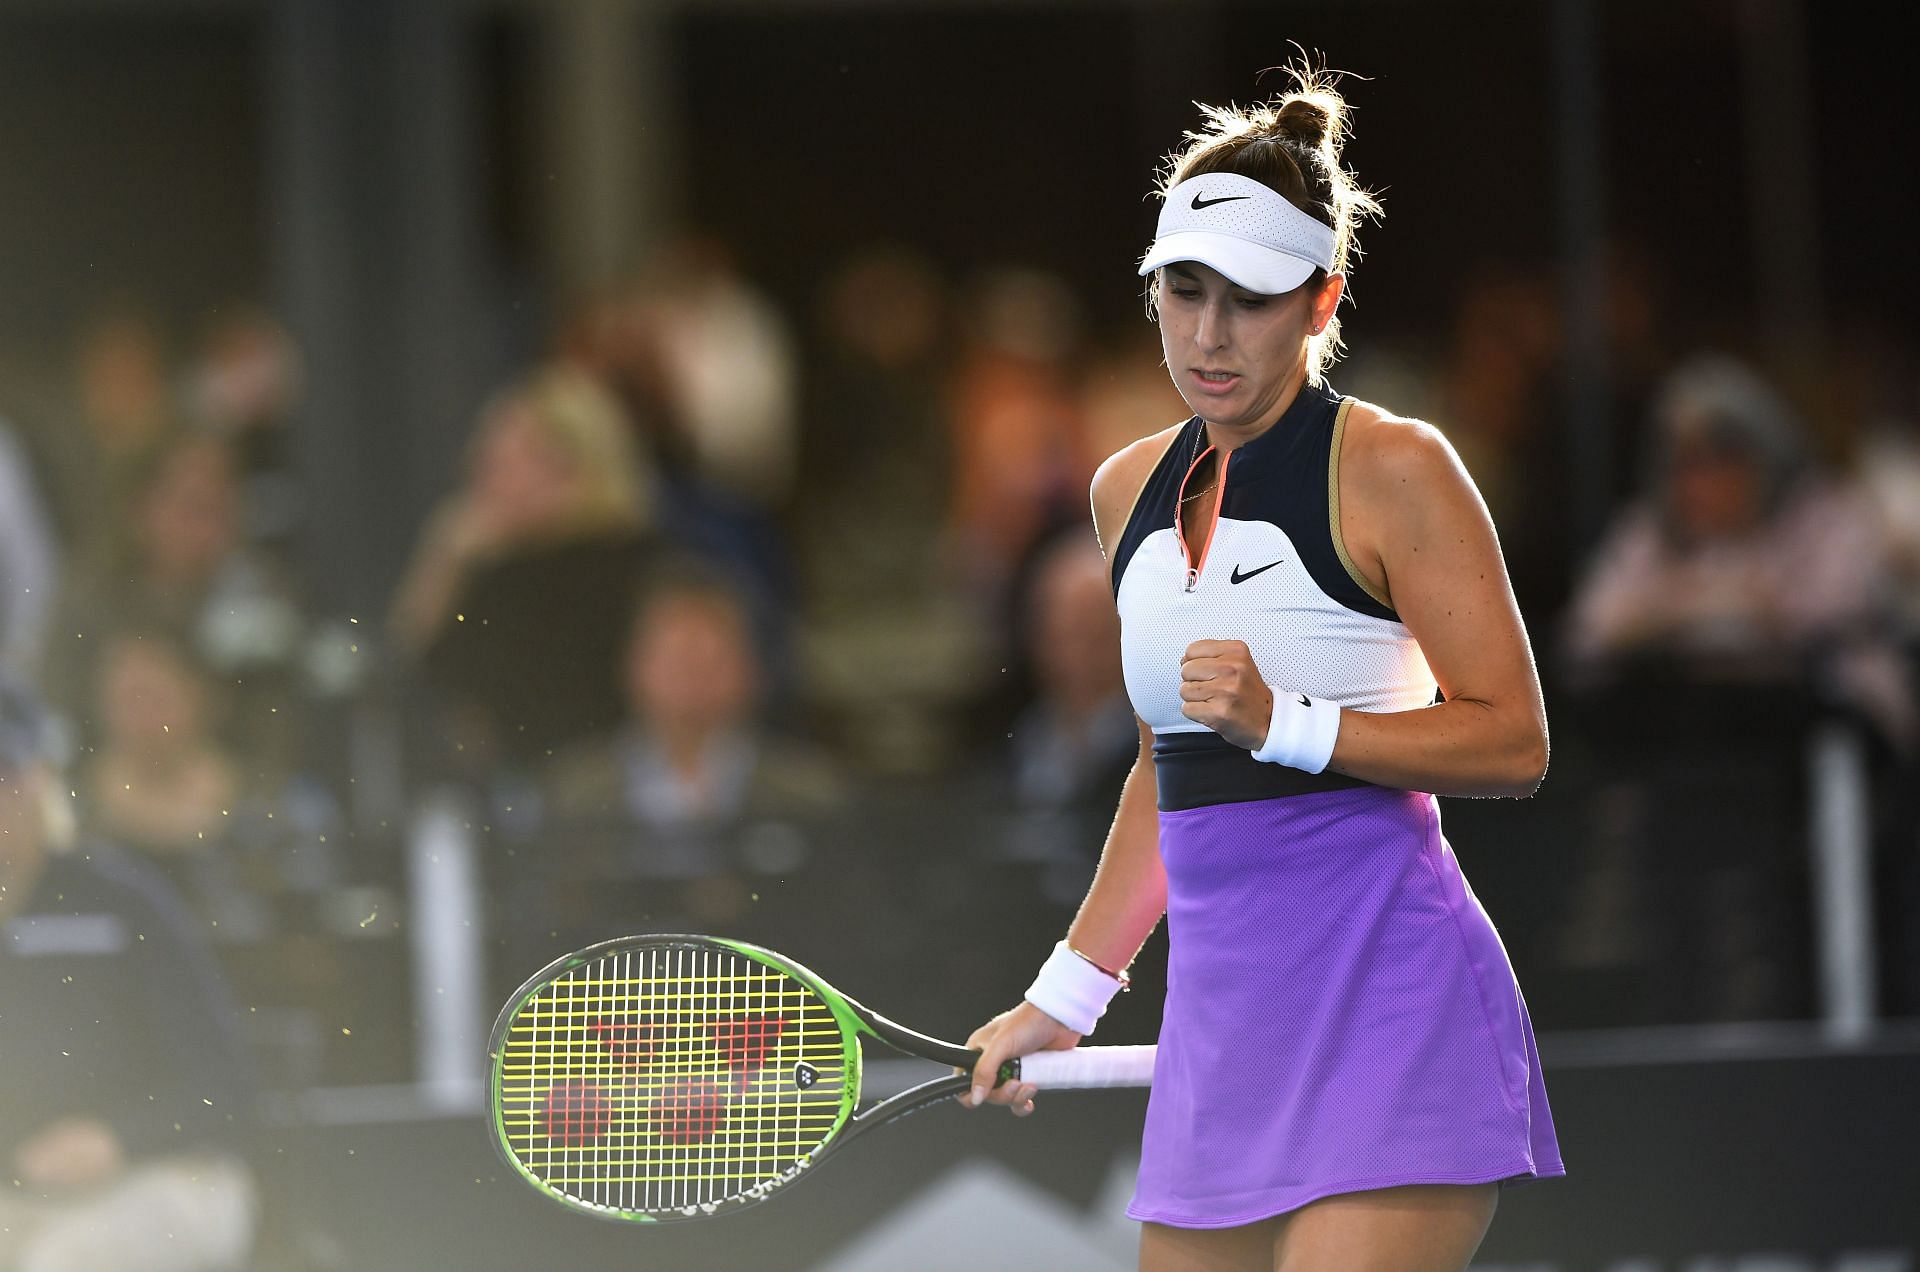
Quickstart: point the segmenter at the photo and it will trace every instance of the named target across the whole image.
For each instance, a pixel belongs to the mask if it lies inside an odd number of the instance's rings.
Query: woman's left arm
[[[1202,640],[1188,646],[1181,663],[1183,713],[1237,746],[1295,757],[1310,771],[1332,770],[1387,787],[1457,796],[1527,796],[1537,788],[1547,766],[1547,730],[1537,672],[1488,511],[1451,446],[1430,425],[1351,411],[1340,471],[1342,534],[1349,558],[1374,592],[1387,598],[1420,646],[1446,700],[1438,705],[1397,712],[1340,711],[1329,760],[1324,745],[1329,726],[1311,701],[1264,682],[1244,641]]]
[[[1452,447],[1435,428],[1420,422],[1383,416],[1356,405],[1351,414],[1340,463],[1342,534],[1356,569],[1385,594],[1424,654],[1446,701],[1433,707],[1387,714],[1343,710],[1330,769],[1385,786],[1456,796],[1527,796],[1536,789],[1548,765],[1548,734],[1537,669],[1510,584],[1495,530],[1482,498]]]

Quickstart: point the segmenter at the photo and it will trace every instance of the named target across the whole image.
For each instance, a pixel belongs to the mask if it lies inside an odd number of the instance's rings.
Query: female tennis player
[[[1488,1229],[1500,1184],[1564,1174],[1525,1005],[1501,942],[1441,835],[1435,796],[1527,796],[1543,778],[1549,746],[1537,673],[1486,507],[1451,447],[1433,427],[1336,394],[1325,380],[1358,219],[1379,209],[1341,164],[1345,106],[1327,75],[1300,70],[1293,92],[1258,108],[1212,108],[1163,176],[1157,235],[1143,261],[1169,372],[1196,417],[1118,451],[1097,471],[1090,494],[1120,613],[1126,685],[1141,726],[1141,745],[1089,896],[1022,1002],[971,1036],[983,1051],[970,1097],[1032,1111],[1032,1083],[991,1090],[1002,1060],[1079,1042],[1124,980],[1124,969],[1164,912],[1171,936],[1168,990],[1132,1216],[1143,1222],[1142,1269],[1446,1270],[1465,1267]]]

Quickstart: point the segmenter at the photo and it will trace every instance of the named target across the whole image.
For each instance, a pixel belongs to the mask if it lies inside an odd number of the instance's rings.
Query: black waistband
[[[1283,765],[1255,760],[1249,751],[1236,747],[1210,730],[1156,735],[1153,750],[1160,811],[1177,811],[1218,804],[1244,802],[1373,785],[1360,779],[1329,771],[1314,775]]]

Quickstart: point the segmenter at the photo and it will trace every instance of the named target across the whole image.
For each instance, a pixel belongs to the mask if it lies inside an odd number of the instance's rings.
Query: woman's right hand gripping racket
[[[702,1218],[743,1208],[768,1197],[862,1132],[968,1089],[969,1072],[938,1077],[860,1110],[864,1037],[905,1053],[969,1071],[980,1053],[917,1033],[876,1014],[778,953],[736,941],[698,936],[648,936],[609,941],[559,959],[521,986],[500,1015],[491,1040],[490,1105],[497,1147],[517,1172],[537,1189],[573,1208],[603,1217],[648,1222]],[[1053,1088],[1145,1086],[1151,1081],[1154,1047],[1141,1045],[1042,1052],[1005,1065],[1000,1076]]]

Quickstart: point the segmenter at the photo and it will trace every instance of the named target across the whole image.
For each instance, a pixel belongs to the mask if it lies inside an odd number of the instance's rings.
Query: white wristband
[[[1124,982],[1110,975],[1071,950],[1064,940],[1056,945],[1025,995],[1026,1000],[1068,1028],[1084,1036],[1091,1033],[1110,1000],[1123,986]]]
[[[1272,717],[1265,743],[1251,754],[1255,760],[1284,765],[1317,774],[1325,770],[1332,757],[1340,725],[1341,709],[1337,703],[1324,699],[1316,700],[1297,692],[1274,690]]]

